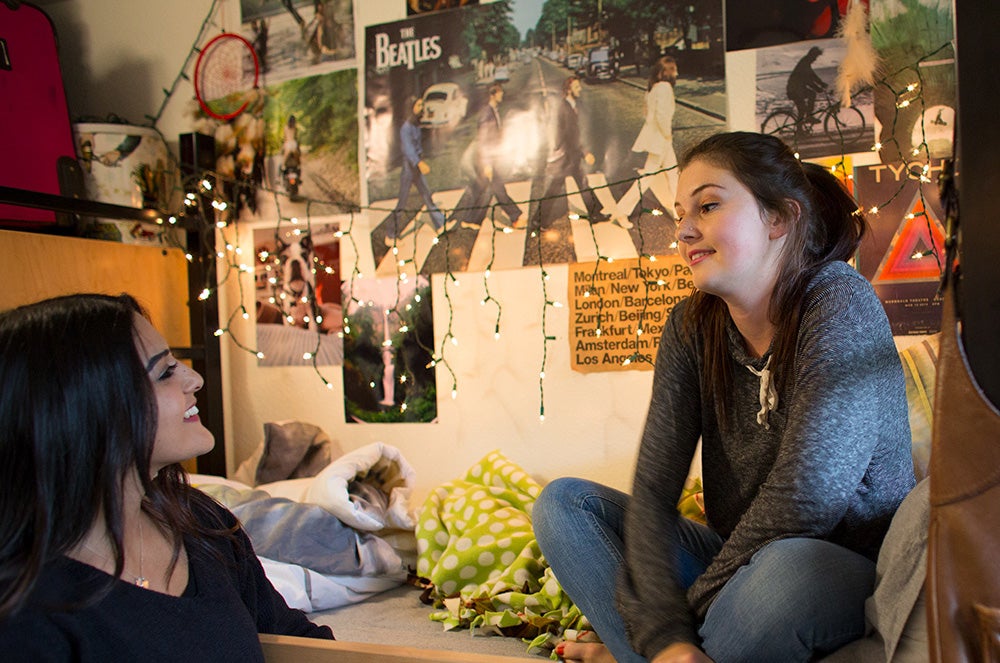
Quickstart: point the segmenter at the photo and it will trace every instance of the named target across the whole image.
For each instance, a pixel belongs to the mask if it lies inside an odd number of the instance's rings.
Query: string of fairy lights
[[[883,86],[893,95],[895,111],[890,126],[890,144],[902,155],[903,150],[896,137],[896,124],[899,119],[899,111],[915,105],[919,107],[920,117],[923,118],[926,107],[923,91],[925,87],[921,65],[938,57],[945,51],[954,52],[953,44],[946,43],[920,57],[916,62],[891,73],[878,83]],[[920,124],[921,142],[911,147],[910,156],[917,158],[923,157],[923,164],[910,172],[922,184],[930,184],[931,154],[925,123],[922,119]],[[922,187],[917,187],[922,209],[919,213],[909,212],[904,216],[908,220],[913,220],[918,216],[922,217],[927,227],[929,237],[933,238],[932,219],[927,213],[928,206]],[[916,252],[909,257],[915,260],[930,256],[935,258],[939,273],[944,273],[943,259],[933,241],[925,250]],[[901,185],[881,207],[890,203],[904,191]],[[876,151],[882,151],[886,146],[877,141],[871,148]],[[879,206],[873,206],[868,210],[868,214],[877,215],[879,211]],[[900,78],[904,80],[902,87],[894,86],[891,82]]]
[[[210,299],[233,278],[238,292],[238,301],[214,335],[227,336],[236,347],[263,359],[264,353],[241,340],[232,327],[237,320],[248,321],[252,317],[244,302],[254,300],[254,293],[246,293],[242,275],[256,276],[256,267],[251,262],[261,263],[271,290],[271,302],[277,304],[288,295],[279,288],[283,257],[265,250],[249,258],[239,244],[239,211],[225,191],[235,181],[209,169],[181,181],[184,211],[157,221],[164,227],[163,240],[180,245],[172,229],[180,224],[178,216],[199,225],[201,233],[215,233],[217,250],[214,255],[197,256],[187,253],[188,261],[204,261],[205,284],[198,297],[202,302]],[[354,333],[348,307],[365,308],[383,305],[386,325],[391,316],[398,320],[398,334],[409,334],[413,305],[422,303],[419,291],[410,299],[402,295],[419,274],[416,242],[407,256],[395,241],[390,249],[395,267],[396,299],[391,305],[376,304],[355,294],[356,285],[370,276],[362,270],[359,239],[368,239],[369,223],[359,223],[366,214],[391,213],[385,209],[340,201],[305,199],[305,219],[282,215],[281,203],[282,193],[259,183],[256,193],[273,199],[276,222],[274,232],[276,241],[286,229],[294,235],[313,235],[312,206],[338,207],[339,228],[334,234],[339,241],[349,243],[354,260],[348,274],[342,274],[344,307],[342,336]],[[954,46],[949,41],[920,57],[917,61],[877,80],[875,85],[886,87],[895,101],[896,114],[890,123],[889,143],[874,143],[870,149],[879,153],[891,144],[902,154],[894,126],[902,110],[916,105],[924,111],[922,64]],[[448,316],[435,347],[417,335],[412,337],[430,359],[425,369],[445,369],[451,377],[451,397],[458,398],[457,375],[446,357],[459,343],[454,331],[455,307],[451,290],[462,285],[450,262],[450,252],[446,250],[441,290]],[[544,263],[540,230],[529,230],[530,248],[537,250],[542,304],[540,315],[541,355],[538,376],[540,422],[545,420],[545,383],[550,344],[559,338],[550,328],[550,309],[563,308],[563,303],[550,292],[550,274]],[[635,224],[638,253],[637,271],[646,289],[635,332],[637,342],[644,333],[651,290],[665,284],[648,269],[658,258],[646,249],[648,230],[644,236],[643,224],[671,212],[641,205]],[[499,203],[488,206],[488,220],[491,225],[488,255],[482,277],[483,298],[480,305],[494,307],[493,337],[500,339],[504,305],[491,291],[490,281],[498,254],[497,239],[501,233],[514,232],[495,217]],[[165,96],[155,116],[146,116],[154,129],[183,81],[190,81],[188,73],[211,29],[225,30],[215,22],[220,0],[213,0],[185,62],[170,87],[163,90]],[[315,346],[303,355],[324,385],[332,390],[333,382],[322,372],[319,362],[322,317],[313,291],[305,291],[299,300],[310,312],[306,319],[317,329]],[[914,160],[908,173],[923,184],[930,183],[931,154],[925,131],[922,142],[908,149]],[[590,283],[595,283],[601,270],[615,262],[615,256],[604,253],[592,224],[588,224],[596,255]],[[594,334],[601,337],[604,307],[613,306],[601,293],[587,289],[584,298],[598,297]],[[851,180],[846,146],[842,141],[840,159],[829,169],[847,183]],[[645,179],[663,175],[666,169],[602,186],[607,187],[637,182],[641,200]],[[873,216],[905,191],[905,178],[883,204],[857,211]],[[310,268],[315,276],[320,270],[330,274],[337,270],[313,254]],[[915,260],[932,254],[941,268],[942,259],[933,240],[928,248],[911,256]],[[637,350],[622,362],[626,365],[649,360]],[[412,370],[407,366],[396,378],[402,385],[413,379]],[[431,241],[449,246],[453,236],[446,230]],[[924,203],[921,211],[933,239],[932,220]],[[587,219],[587,215],[570,213],[571,220]],[[405,210],[410,218],[419,214],[422,209]],[[535,205],[546,198],[517,202]],[[405,412],[406,399],[396,407]],[[923,155],[923,165],[915,161]],[[918,216],[911,211],[908,220]],[[674,241],[668,249],[677,249]]]

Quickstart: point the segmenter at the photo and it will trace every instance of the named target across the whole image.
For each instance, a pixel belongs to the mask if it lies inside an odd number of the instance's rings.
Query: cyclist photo
[[[827,39],[756,49],[757,75],[756,126],[761,132],[778,136],[804,158],[835,154],[845,154],[869,151],[875,141],[873,95],[871,88],[855,91],[849,106],[842,106],[835,90],[838,67],[846,49],[840,40]]]
[[[820,123],[813,113],[817,95],[828,90],[827,84],[816,73],[813,69],[813,64],[823,52],[819,47],[813,46],[796,64],[787,80],[786,87],[787,96],[794,104],[799,117],[812,124]]]

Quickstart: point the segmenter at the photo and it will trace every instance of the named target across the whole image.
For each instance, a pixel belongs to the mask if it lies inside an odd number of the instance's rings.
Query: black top
[[[138,587],[126,581],[116,580],[108,593],[91,605],[67,607],[104,590],[109,575],[91,566],[64,557],[46,566],[26,607],[0,625],[0,661],[206,661],[264,661],[257,633],[267,633],[333,639],[331,628],[312,624],[301,610],[291,609],[267,579],[245,533],[238,529],[235,541],[223,538],[211,538],[212,549],[219,551],[219,558],[184,539],[189,561],[189,582],[182,596],[176,597]],[[199,507],[198,519],[213,527],[236,523],[234,515],[213,502],[211,506]]]

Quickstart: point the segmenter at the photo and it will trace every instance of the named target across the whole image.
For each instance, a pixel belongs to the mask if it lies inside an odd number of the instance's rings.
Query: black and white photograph
[[[873,92],[871,88],[861,89],[851,96],[849,105],[845,105],[837,91],[838,68],[846,50],[842,39],[808,41],[756,50],[757,79],[756,119],[760,132],[778,136],[803,158],[839,155],[870,151],[875,142]]]

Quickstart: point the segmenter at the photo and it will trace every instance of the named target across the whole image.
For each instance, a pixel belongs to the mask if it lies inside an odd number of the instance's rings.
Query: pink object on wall
[[[74,142],[58,56],[57,44],[53,25],[49,17],[40,8],[24,3],[14,10],[0,1],[0,185],[51,194],[60,194],[58,162],[60,157],[75,159]],[[55,213],[45,210],[0,204],[0,219],[5,225],[18,224],[30,225],[56,223]]]

